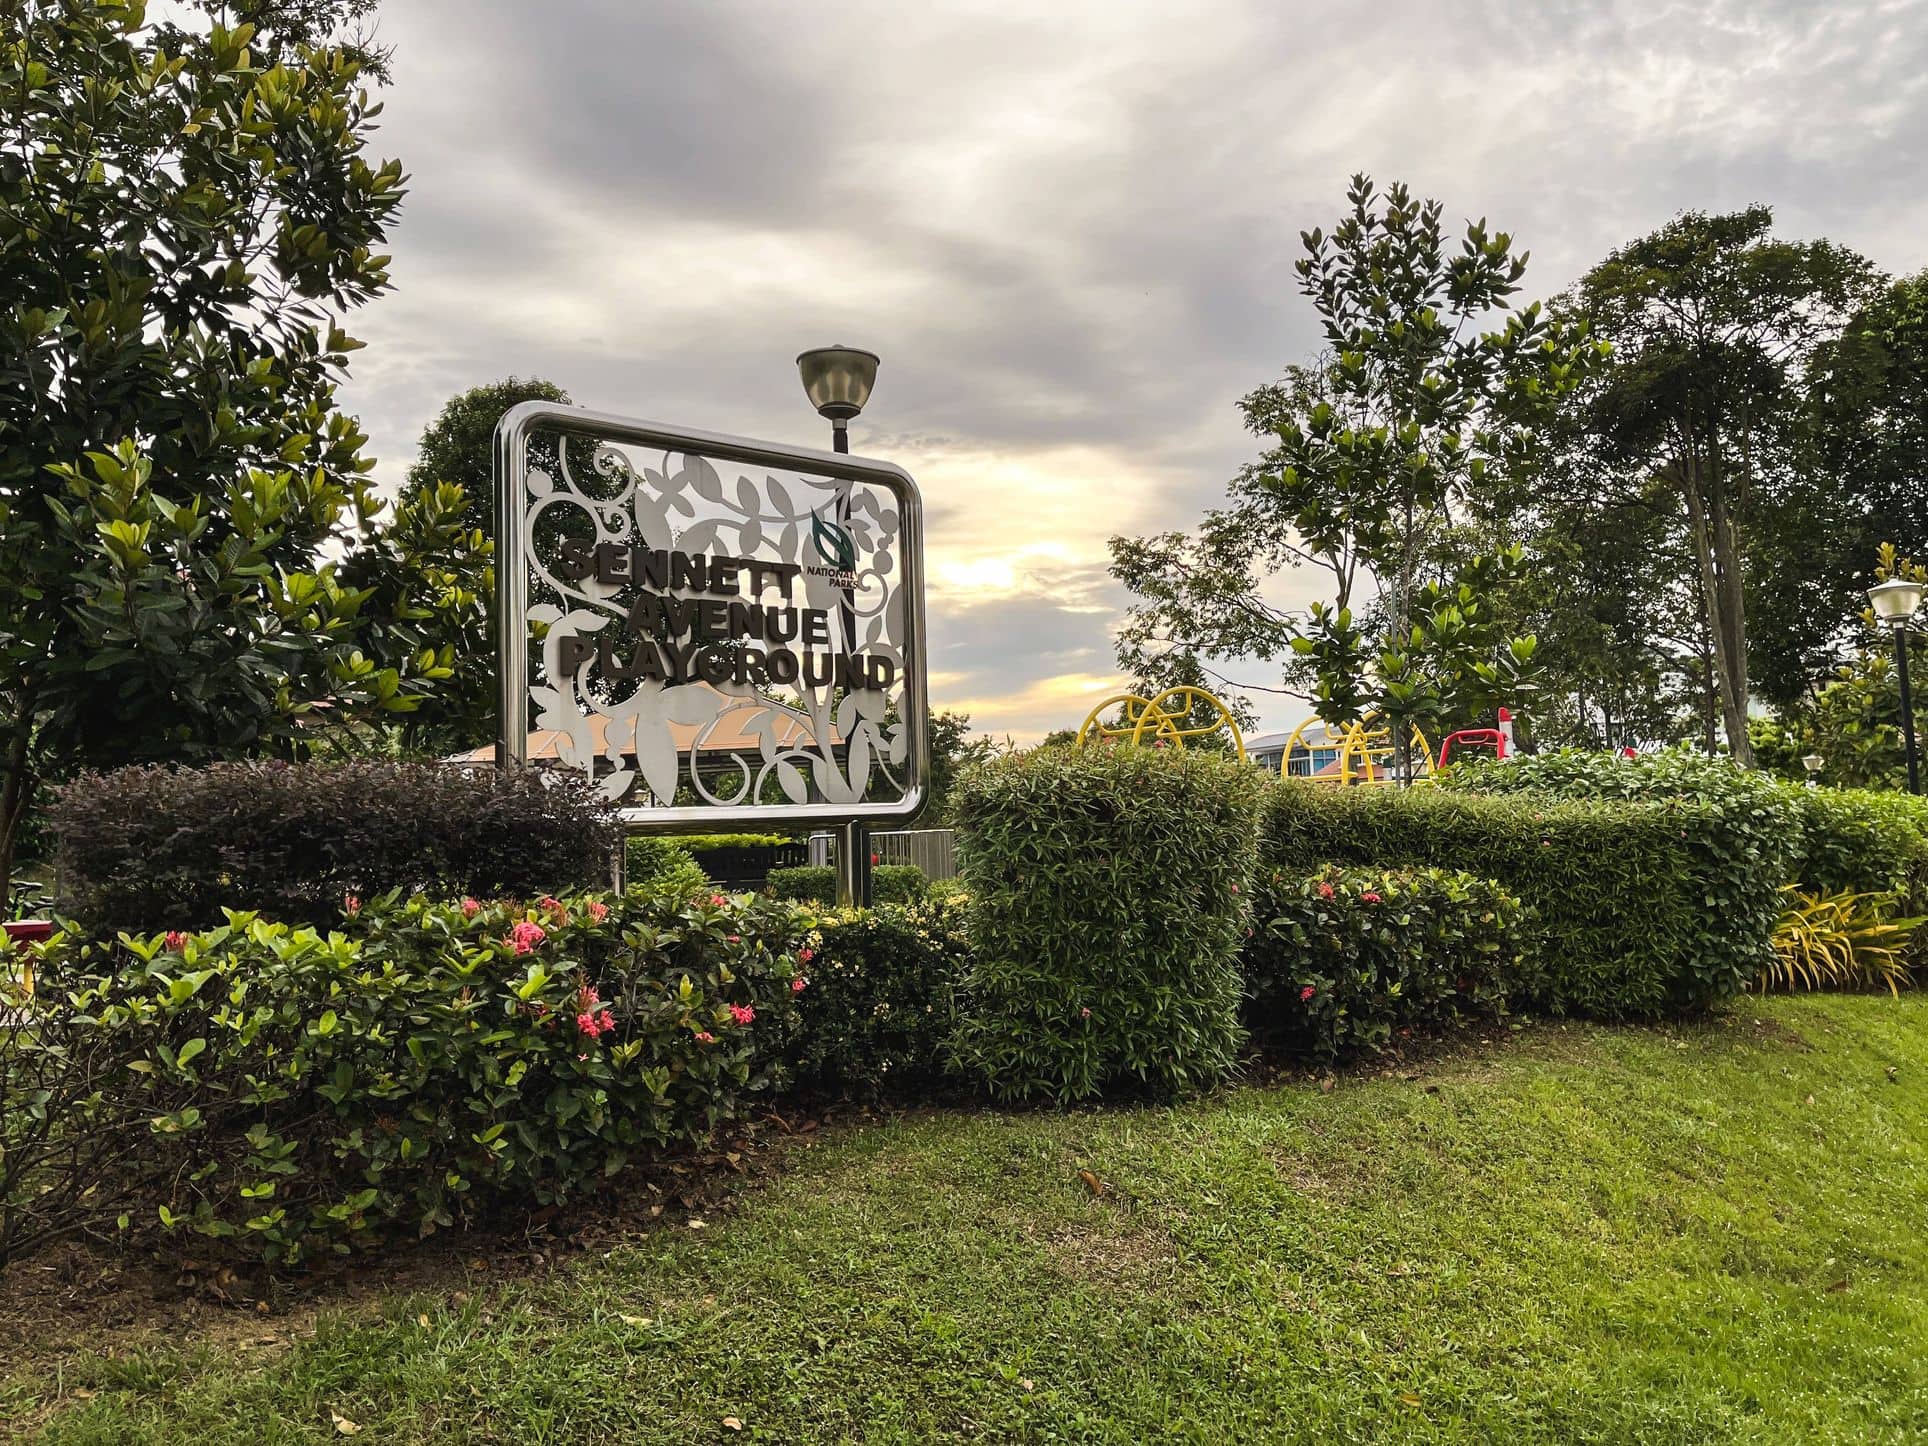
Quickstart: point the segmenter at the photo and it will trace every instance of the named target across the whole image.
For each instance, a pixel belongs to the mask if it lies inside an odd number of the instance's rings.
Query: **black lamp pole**
[[[1909,669],[1907,625],[1898,621],[1894,624],[1893,631],[1898,678],[1908,789],[1911,794],[1918,795],[1922,793]]]

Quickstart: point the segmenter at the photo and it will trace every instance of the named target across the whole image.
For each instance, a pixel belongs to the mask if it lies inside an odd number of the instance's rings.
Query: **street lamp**
[[[1918,795],[1922,793],[1908,665],[1907,628],[1921,606],[1925,589],[1923,584],[1892,577],[1869,590],[1869,600],[1877,619],[1892,626],[1897,666],[1909,793]]]
[[[833,451],[848,454],[847,422],[862,412],[873,390],[880,358],[868,350],[839,346],[806,350],[795,358],[805,392],[812,406],[833,424]],[[840,906],[869,908],[873,899],[869,832],[863,821],[844,823],[837,847],[837,900]],[[855,613],[847,602],[841,609],[845,648],[855,651]],[[840,491],[836,522],[847,527],[850,509],[849,483],[845,480]]]
[[[834,346],[804,351],[796,360],[807,397],[814,408],[833,423],[833,449],[840,453],[848,453],[847,422],[861,413],[873,390],[880,359],[876,354],[862,349]]]
[[[1824,758],[1819,753],[1811,753],[1802,757],[1800,761],[1808,776],[1808,787],[1813,788],[1818,786],[1818,779],[1825,762]]]

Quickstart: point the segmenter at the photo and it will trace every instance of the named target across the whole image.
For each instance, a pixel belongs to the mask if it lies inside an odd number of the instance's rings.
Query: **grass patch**
[[[836,1133],[700,1231],[682,1225],[537,1278],[488,1289],[401,1294],[327,1313],[268,1361],[187,1339],[7,1377],[0,1406],[56,1442],[272,1442],[344,1439],[337,1416],[363,1441],[611,1441],[1904,1441],[1928,1432],[1928,998],[1744,1000],[1731,1016],[1690,1030],[1535,1027],[1506,1045],[1435,1061],[1416,1078],[1344,1079],[1329,1093],[1301,1084],[1244,1089],[1176,1108],[1055,1113],[934,1113]]]

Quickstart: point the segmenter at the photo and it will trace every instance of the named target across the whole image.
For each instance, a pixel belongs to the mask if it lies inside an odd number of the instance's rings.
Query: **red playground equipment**
[[[1443,768],[1449,764],[1455,749],[1463,750],[1470,747],[1490,747],[1494,749],[1496,759],[1504,761],[1514,754],[1513,725],[1511,711],[1503,707],[1498,710],[1498,727],[1457,730],[1450,734],[1442,741],[1436,766]]]

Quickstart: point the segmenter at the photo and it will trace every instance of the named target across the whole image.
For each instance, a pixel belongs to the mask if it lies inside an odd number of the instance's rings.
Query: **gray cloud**
[[[545,374],[590,405],[764,436],[819,438],[789,365],[796,349],[837,339],[873,346],[886,358],[876,398],[856,442],[917,472],[931,500],[935,664],[990,725],[1031,733],[1082,715],[1068,692],[1035,687],[1051,677],[1099,678],[1109,671],[1109,612],[1062,607],[1034,584],[1051,567],[1090,580],[1079,598],[1118,602],[1101,577],[1106,534],[1186,524],[1253,448],[1238,426],[1236,397],[1316,349],[1316,331],[1290,272],[1300,230],[1334,220],[1353,169],[1408,181],[1459,217],[1484,215],[1534,249],[1529,295],[1557,292],[1594,259],[1684,209],[1774,203],[1786,235],[1828,234],[1898,271],[1920,268],[1928,204],[1912,181],[1928,168],[1928,8],[1917,0],[1816,5],[1789,0],[1663,4],[1522,0],[1477,7],[1397,3],[1320,9],[1243,0],[1059,5],[1035,14],[967,2],[791,7],[764,0],[638,5],[619,0],[392,0],[382,34],[397,50],[381,152],[401,155],[414,181],[394,247],[398,292],[354,321],[369,345],[344,396],[369,426],[385,481],[398,481],[419,431],[451,391],[512,372]]]

